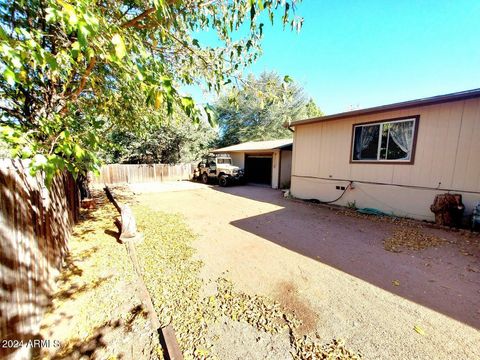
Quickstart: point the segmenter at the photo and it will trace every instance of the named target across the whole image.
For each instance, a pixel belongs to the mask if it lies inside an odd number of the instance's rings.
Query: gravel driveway
[[[202,274],[205,280],[214,280],[226,271],[237,287],[248,293],[270,296],[295,312],[303,322],[303,331],[328,340],[335,337],[345,339],[348,348],[359,351],[368,359],[480,359],[480,296],[479,249],[464,245],[466,239],[455,232],[426,228],[421,230],[450,241],[445,245],[420,251],[388,252],[383,247],[382,241],[393,233],[397,225],[344,215],[326,207],[285,199],[280,191],[260,187],[244,186],[225,188],[202,186],[186,186],[182,184],[181,191],[159,191],[149,186],[143,194],[141,185],[135,188],[141,203],[155,210],[182,213],[188,224],[200,235],[195,244],[199,256],[205,263]]]

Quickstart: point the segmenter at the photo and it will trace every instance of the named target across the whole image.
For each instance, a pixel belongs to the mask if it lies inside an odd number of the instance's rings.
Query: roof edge
[[[384,112],[394,110],[411,108],[412,107],[432,105],[442,103],[464,100],[480,97],[480,88],[475,89],[441,95],[431,97],[412,100],[367,108],[329,115],[313,118],[299,120],[291,122],[291,126],[294,126],[330,120],[341,119],[356,116],[365,115]]]
[[[276,139],[278,140],[255,141],[250,141],[221,148],[212,150],[213,153],[232,152],[258,151],[268,151],[280,149],[294,145],[293,144],[293,139]],[[275,142],[275,141],[279,142],[280,141],[285,141],[285,143],[270,147],[266,148],[258,148],[246,149],[238,148],[238,146],[247,144],[251,144],[271,142]]]

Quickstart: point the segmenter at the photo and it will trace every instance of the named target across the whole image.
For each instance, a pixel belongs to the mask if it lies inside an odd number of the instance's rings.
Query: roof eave
[[[287,142],[283,144],[267,148],[250,148],[240,149],[236,148],[230,149],[228,147],[212,150],[213,153],[220,153],[225,152],[223,153],[236,152],[250,152],[254,151],[258,152],[267,151],[272,151],[280,149],[294,145],[293,144],[293,139],[292,139]],[[238,145],[236,145],[231,146],[234,147]]]
[[[211,151],[214,153],[222,153],[241,152],[250,152],[254,151],[258,152],[267,151],[272,151],[281,149],[292,146],[293,142],[292,144],[288,144],[276,147],[271,148],[253,149],[243,149],[235,150],[221,149]]]
[[[413,100],[368,108],[341,113],[329,115],[313,118],[295,121],[291,123],[291,126],[295,126],[330,120],[338,120],[351,117],[385,112],[395,110],[406,109],[414,107],[432,105],[442,103],[465,100],[480,97],[480,89],[475,89],[462,92],[443,95],[420,99]]]

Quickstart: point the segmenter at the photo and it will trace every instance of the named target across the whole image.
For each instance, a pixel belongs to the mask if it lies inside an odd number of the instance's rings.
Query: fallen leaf
[[[415,331],[421,335],[425,335],[425,332],[420,326],[416,325],[415,324],[414,329]]]
[[[470,265],[467,266],[467,270],[471,272],[479,273],[480,272],[480,268],[479,268],[475,266],[470,264]]]
[[[403,225],[397,227],[392,236],[386,238],[383,242],[385,250],[393,252],[400,252],[404,249],[417,251],[442,245],[447,242],[443,239],[429,234],[425,234],[420,228],[416,228],[409,225],[405,226]]]

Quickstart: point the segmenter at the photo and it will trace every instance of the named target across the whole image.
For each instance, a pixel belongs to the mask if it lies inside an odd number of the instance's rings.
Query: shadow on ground
[[[410,226],[372,219],[360,218],[339,213],[337,209],[285,199],[279,191],[247,186],[248,187],[214,188],[218,191],[262,202],[272,203],[282,207],[280,210],[232,221],[232,225],[288,249],[326,264],[370,283],[385,290],[444,314],[480,330],[480,274],[476,271],[480,255],[478,241],[472,241],[456,232],[427,228],[420,230],[446,239],[445,245],[420,251],[405,251],[394,253],[386,251],[383,246],[383,240],[401,226]]]
[[[132,333],[136,322],[140,319],[145,320],[147,316],[146,313],[141,305],[136,305],[124,313],[129,315],[124,319],[115,318],[103,324],[92,329],[86,339],[72,338],[60,341],[56,343],[50,343],[50,347],[48,355],[39,348],[35,348],[33,354],[33,359],[39,359],[43,358],[47,355],[49,359],[55,360],[64,359],[85,359],[106,358],[107,354],[113,351],[115,354],[114,359],[140,359],[143,348],[139,345],[137,349],[138,340],[133,339]],[[147,342],[150,341],[152,331],[147,331],[146,336]],[[124,351],[131,347],[131,353]],[[46,340],[39,336],[38,340]]]

